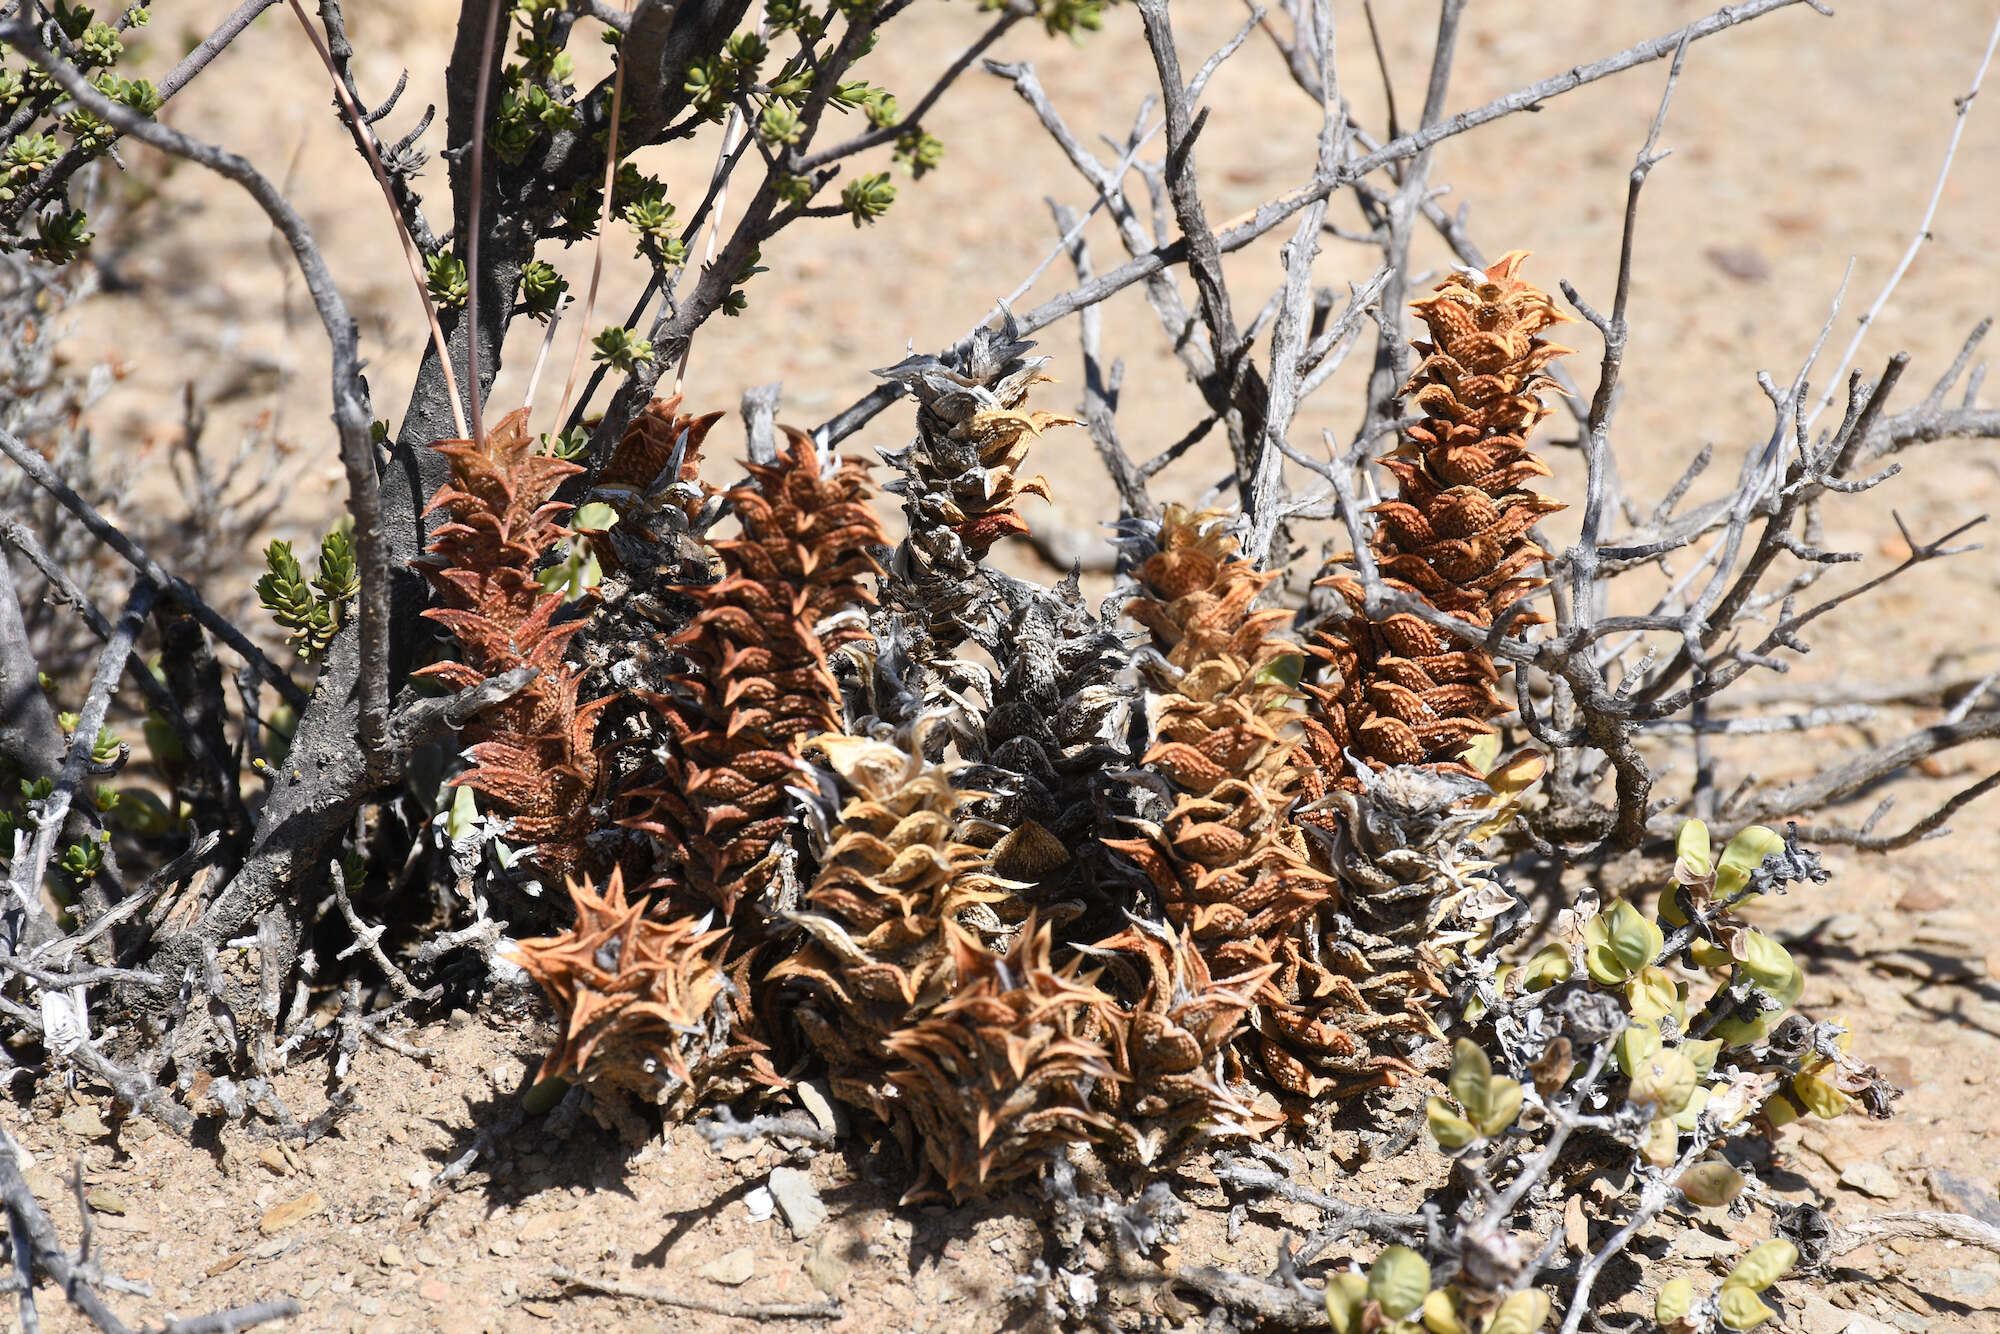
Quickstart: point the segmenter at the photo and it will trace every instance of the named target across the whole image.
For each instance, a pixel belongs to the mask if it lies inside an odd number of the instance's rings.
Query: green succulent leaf
[[[1774,1239],[1761,1243],[1744,1256],[1725,1278],[1725,1284],[1740,1285],[1754,1292],[1762,1292],[1789,1271],[1798,1260],[1798,1251],[1791,1242],[1781,1239]]]
[[[1486,1327],[1485,1334],[1536,1334],[1546,1322],[1551,1308],[1550,1297],[1537,1287],[1510,1294],[1501,1304]]]
[[[1669,1280],[1661,1286],[1655,1300],[1655,1321],[1662,1326],[1670,1328],[1686,1318],[1693,1308],[1695,1295],[1692,1279],[1682,1277]]]
[[[1520,1082],[1493,1073],[1489,1059],[1481,1048],[1470,1040],[1461,1038],[1455,1045],[1449,1084],[1451,1092],[1465,1110],[1466,1118],[1484,1135],[1490,1137],[1504,1131],[1518,1115],[1524,1097]]]
[[[1426,1103],[1426,1115],[1428,1126],[1434,1138],[1443,1149],[1450,1151],[1461,1148],[1477,1139],[1479,1134],[1477,1128],[1464,1118],[1458,1115],[1444,1099],[1432,1096]]]
[[[1621,900],[1611,910],[1592,919],[1585,931],[1585,954],[1586,966],[1593,980],[1604,986],[1618,986],[1641,969],[1653,963],[1665,943],[1660,927],[1646,918],[1628,903]]]
[[[1385,1249],[1370,1268],[1366,1288],[1368,1298],[1378,1304],[1384,1314],[1394,1320],[1400,1320],[1419,1310],[1431,1288],[1431,1271],[1428,1262],[1413,1249],[1394,1244]]]
[[[1721,1158],[1708,1158],[1691,1165],[1674,1183],[1692,1203],[1704,1207],[1720,1207],[1734,1200],[1745,1184],[1743,1176]]]
[[[1363,1310],[1368,1296],[1368,1278],[1362,1275],[1344,1272],[1332,1275],[1326,1284],[1325,1301],[1329,1319],[1335,1334],[1360,1334]]]
[[[1776,1312],[1761,1299],[1758,1292],[1740,1284],[1725,1282],[1718,1295],[1718,1306],[1722,1325],[1732,1331],[1747,1331],[1774,1317]]]
[[[1726,898],[1740,892],[1748,883],[1751,873],[1759,867],[1767,856],[1785,849],[1783,836],[1764,826],[1751,826],[1741,831],[1732,838],[1716,864],[1716,880],[1714,892],[1718,898]]]

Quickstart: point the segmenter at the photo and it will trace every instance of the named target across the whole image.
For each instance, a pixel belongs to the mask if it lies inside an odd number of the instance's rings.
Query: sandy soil
[[[81,1100],[0,1107],[52,1193],[73,1160],[102,1197],[98,1237],[107,1266],[152,1283],[157,1296],[118,1304],[150,1319],[286,1293],[307,1303],[303,1329],[725,1328],[729,1320],[604,1298],[561,1300],[543,1271],[553,1264],[720,1301],[846,1300],[839,1330],[995,1329],[1004,1319],[994,1297],[1035,1253],[1027,1228],[1007,1208],[902,1210],[869,1157],[780,1150],[718,1159],[687,1129],[635,1150],[587,1121],[555,1141],[531,1126],[504,1140],[497,1166],[439,1194],[420,1184],[503,1112],[542,1048],[532,1022],[458,1017],[403,1036],[436,1052],[426,1064],[371,1046],[359,1056],[359,1105],[334,1135],[286,1156],[232,1129],[203,1153]],[[1711,495],[1771,426],[1756,370],[1788,378],[1820,332],[1851,255],[1855,264],[1831,344],[1837,353],[1917,228],[1962,93],[1994,17],[1991,4],[1944,0],[1923,7],[1851,4],[1833,21],[1799,8],[1692,48],[1662,143],[1676,151],[1647,186],[1618,446],[1627,484],[1647,506],[1705,442],[1717,448]],[[1890,857],[1834,853],[1835,883],[1769,906],[1769,924],[1820,949],[1807,1007],[1850,1017],[1865,1051],[1908,1090],[1894,1122],[1786,1131],[1771,1186],[1847,1219],[1888,1208],[2000,1208],[2000,963],[1989,896],[2000,804],[1961,816],[1955,837]],[[1087,201],[1080,183],[1004,84],[973,76],[933,121],[948,161],[873,229],[827,221],[769,246],[747,319],[714,321],[696,344],[688,389],[695,404],[730,408],[749,385],[782,378],[790,420],[817,422],[871,387],[868,369],[955,338],[1043,260],[1055,235],[1039,200]],[[324,418],[323,341],[260,216],[238,196],[185,169],[161,182],[177,220],[149,229],[119,264],[138,289],[88,306],[77,342],[133,366],[99,421],[152,459],[181,381],[193,375],[216,407],[211,440],[272,409],[299,462],[278,536],[314,538],[340,507],[337,464]],[[362,319],[379,412],[397,411],[422,341],[422,319],[371,186],[329,113],[311,54],[288,11],[275,10],[170,112],[182,129],[223,140],[293,186]],[[1657,106],[1665,69],[1654,65],[1443,145],[1434,174],[1487,250],[1535,249],[1532,276],[1608,301],[1627,171]],[[1878,319],[1858,362],[1872,373],[1899,347],[1914,354],[1909,385],[1927,385],[1992,305],[2000,262],[2000,113],[1974,113],[1926,247]],[[1857,606],[1791,678],[1889,680],[2000,655],[1995,564],[1983,552],[1931,567]],[[1450,105],[1463,108],[1689,20],[1703,8],[1680,0],[1489,0],[1471,9]],[[2000,1329],[2000,1264],[1976,1251],[1900,1244],[1856,1252],[1826,1289],[1793,1284],[1787,1329],[1835,1334],[1858,1313],[1910,1332]],[[1306,177],[1317,114],[1255,41],[1211,85],[1216,114],[1201,143],[1212,216],[1228,217]],[[1925,536],[1991,509],[2000,493],[2000,445],[1936,445],[1889,485],[1830,511],[1827,544],[1866,552],[1861,578],[1899,556],[1890,509]],[[1128,14],[1080,50],[1022,34],[1002,54],[1035,61],[1054,101],[1083,133],[1124,133],[1150,71]],[[1198,409],[1142,300],[1130,293],[1106,311],[1106,347],[1129,362],[1121,430],[1140,456],[1180,436]],[[414,85],[392,129],[437,95],[452,8],[364,3],[349,8],[364,90],[379,97],[407,65]],[[926,5],[873,75],[909,97],[967,41],[979,20],[969,5]],[[1050,440],[1035,460],[1055,486],[1048,526],[1089,533],[1112,496],[1080,431]],[[745,1196],[788,1156],[806,1160],[835,1217],[810,1237],[750,1216]],[[1770,779],[1935,718],[1895,709],[1814,746],[1765,747],[1747,761]],[[1428,8],[1386,35],[1399,108],[1419,105],[1430,39]],[[1908,784],[1892,824],[1996,766],[1993,747],[1948,757]],[[1340,42],[1357,111],[1383,122],[1358,4],[1339,3]],[[1184,1255],[1248,1266],[1273,1253],[1275,1214],[1230,1244],[1208,1223],[1193,1228]],[[160,69],[223,8],[208,1],[156,9],[149,65]],[[1305,408],[1295,439],[1354,427],[1356,377],[1343,373]],[[1175,7],[1190,61],[1216,46],[1240,19],[1234,5],[1189,2]],[[1280,275],[1274,243],[1231,259],[1244,300],[1260,299]],[[1194,501],[1221,470],[1213,454],[1162,478],[1161,497]],[[1336,1156],[1299,1166],[1336,1193],[1376,1194],[1390,1184],[1346,1171]],[[1372,254],[1334,242],[1317,271],[1326,283],[1366,278]],[[302,1119],[325,1106],[319,1065],[287,1077],[282,1094]],[[259,1230],[272,1209],[316,1193],[321,1207],[288,1227]],[[1047,335],[1059,377],[1077,382],[1073,329]],[[1875,1199],[1837,1178],[1860,1162],[1888,1169]],[[630,301],[636,264],[607,268],[608,309]],[[901,445],[908,419],[892,411],[857,443]],[[1598,344],[1578,325],[1574,371],[1590,384]],[[494,400],[517,401],[526,349],[511,357]],[[670,180],[707,172],[705,159],[663,154]],[[702,1268],[733,1254],[740,1287],[702,1277]],[[1560,453],[1552,491],[1574,497],[1577,472]],[[1119,255],[1109,231],[1092,231],[1100,264]],[[1027,300],[1062,290],[1057,265]],[[576,278],[590,258],[580,249],[560,261]],[[1698,1243],[1682,1260],[1719,1267]]]

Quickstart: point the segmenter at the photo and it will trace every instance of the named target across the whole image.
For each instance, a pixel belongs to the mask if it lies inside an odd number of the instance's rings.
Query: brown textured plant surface
[[[540,1079],[590,1074],[652,1098],[671,1077],[682,1086],[697,1086],[702,1068],[723,1049],[726,1030],[717,1011],[726,985],[718,965],[728,932],[724,929],[705,929],[686,916],[663,922],[649,913],[646,900],[628,900],[620,871],[613,871],[600,895],[587,881],[568,886],[576,917],[574,927],[551,938],[518,942],[518,960],[542,989],[560,1018],[559,1038],[542,1065]]]
[[[1568,350],[1538,336],[1566,319],[1544,291],[1516,277],[1528,254],[1515,250],[1476,277],[1457,272],[1415,307],[1430,330],[1431,342],[1415,344],[1424,357],[1403,392],[1425,416],[1380,464],[1397,478],[1398,496],[1375,507],[1379,520],[1370,546],[1379,574],[1390,584],[1474,625],[1489,626],[1510,613],[1512,626],[1523,629],[1543,619],[1514,606],[1544,582],[1533,573],[1547,555],[1528,532],[1541,517],[1564,507],[1525,485],[1549,470],[1526,446],[1526,437],[1548,412],[1539,394],[1553,384],[1545,369]],[[1374,622],[1359,614],[1342,617],[1314,638],[1313,652],[1330,666],[1333,681],[1309,687],[1318,705],[1314,757],[1331,774],[1346,770],[1349,750],[1373,766],[1451,762],[1474,737],[1492,732],[1488,720],[1511,707],[1494,692],[1499,670],[1490,655],[1457,645],[1418,616],[1402,612]],[[1352,573],[1336,572],[1323,581],[1359,609],[1362,587]]]
[[[424,612],[457,638],[460,658],[420,668],[414,675],[459,690],[517,668],[533,668],[539,675],[512,699],[481,714],[463,731],[472,763],[456,781],[498,801],[512,820],[512,838],[535,845],[535,858],[553,884],[583,861],[597,773],[593,736],[595,720],[608,701],[578,702],[581,672],[564,660],[567,643],[584,622],[551,623],[565,599],[538,582],[536,569],[569,531],[562,523],[570,508],[551,499],[563,480],[581,471],[580,466],[538,452],[523,409],[494,422],[482,441],[452,440],[435,446],[449,461],[453,479],[438,490],[429,508],[444,515],[419,566],[442,604]]]
[[[752,479],[727,493],[743,527],[740,536],[713,544],[724,573],[717,583],[687,589],[700,608],[692,623],[672,641],[687,663],[674,682],[675,694],[656,701],[670,731],[658,780],[632,794],[627,823],[659,837],[676,900],[717,907],[726,916],[763,885],[790,814],[788,787],[802,782],[799,748],[814,735],[840,729],[840,697],[828,653],[870,634],[863,612],[875,599],[860,581],[878,570],[869,549],[887,540],[868,504],[869,488],[863,466],[847,459],[827,473],[809,437],[788,431],[786,449],[775,464],[749,464]]]
[[[1008,900],[1008,885],[986,870],[987,854],[962,840],[953,815],[966,794],[954,788],[944,768],[926,761],[916,744],[828,734],[812,744],[838,778],[844,800],[797,922],[807,933],[800,950],[771,970],[769,979],[803,995],[796,1018],[830,1068],[837,1093],[864,1106],[874,1105],[892,1125],[896,1122],[879,1082],[889,1036],[912,1015],[934,1008],[949,995],[953,981],[945,927],[977,929],[991,940],[1003,929],[994,905]]]

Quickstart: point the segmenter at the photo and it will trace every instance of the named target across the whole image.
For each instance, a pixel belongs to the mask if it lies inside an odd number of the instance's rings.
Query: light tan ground
[[[624,1162],[614,1137],[588,1127],[566,1144],[511,1140],[497,1185],[472,1184],[423,1213],[411,1175],[460,1151],[539,1056],[533,1033],[474,1020],[409,1035],[441,1052],[429,1070],[375,1048],[361,1056],[362,1107],[287,1176],[257,1161],[259,1143],[229,1132],[214,1155],[130,1129],[107,1141],[50,1124],[51,1105],[0,1108],[11,1129],[56,1172],[75,1158],[128,1209],[99,1230],[108,1265],[154,1283],[160,1299],[120,1304],[154,1319],[287,1292],[308,1302],[307,1329],[721,1328],[726,1321],[599,1299],[557,1305],[539,1271],[552,1262],[728,1301],[814,1298],[809,1266],[849,1298],[841,1329],[996,1329],[1003,1317],[992,1296],[1033,1254],[1023,1224],[992,1212],[892,1210],[893,1194],[826,1156],[813,1169],[837,1214],[822,1242],[749,1220],[742,1195],[779,1155],[722,1163],[684,1129]],[[1943,0],[1926,6],[1851,3],[1832,21],[1797,8],[1692,48],[1645,203],[1618,448],[1627,481],[1646,506],[1704,442],[1718,447],[1711,495],[1770,424],[1756,369],[1787,379],[1818,333],[1850,255],[1856,266],[1831,347],[1838,350],[1910,239],[1989,26],[1991,4]],[[1836,853],[1836,882],[1773,906],[1772,924],[1795,931],[1836,915],[1836,940],[1807,1005],[1851,1017],[1862,1049],[1909,1089],[1894,1123],[1839,1123],[1812,1152],[1790,1131],[1784,1194],[1825,1201],[1838,1219],[1933,1204],[1927,1175],[1942,1168],[1993,1192],[2000,1166],[2000,1006],[1991,891],[2000,805],[1961,816],[1955,837],[1888,858]],[[1080,184],[1005,85],[974,75],[933,120],[948,161],[873,229],[828,220],[770,245],[747,319],[711,323],[696,346],[689,387],[697,406],[732,407],[748,385],[782,378],[789,420],[815,423],[870,387],[869,369],[956,337],[1043,259],[1054,236],[1041,197],[1088,202]],[[183,168],[163,188],[187,213],[123,259],[142,291],[90,306],[79,343],[114,350],[135,368],[100,420],[136,443],[156,434],[184,377],[221,396],[211,439],[275,403],[301,460],[281,536],[316,536],[341,505],[324,404],[323,341],[262,220],[240,195]],[[422,320],[364,170],[336,129],[312,57],[287,10],[275,10],[170,115],[185,130],[221,139],[293,185],[361,316],[380,414],[396,413],[422,341]],[[1655,64],[1442,146],[1434,173],[1486,249],[1532,248],[1537,280],[1571,279],[1595,303],[1609,301],[1627,169],[1657,105],[1665,68]],[[1909,403],[2000,299],[2000,110],[1975,110],[1927,247],[1884,311],[1859,361],[1872,375],[1896,348],[1913,352]],[[2000,595],[1990,554],[1920,571],[1821,636],[1796,678],[1892,680],[1927,671],[1945,654],[1994,656]],[[1485,0],[1470,11],[1450,106],[1466,107],[1696,17],[1702,7],[1677,0]],[[1211,85],[1214,119],[1200,143],[1213,216],[1228,217],[1305,178],[1318,114],[1255,41]],[[1914,1332],[2000,1328],[2000,1270],[1991,1256],[1927,1246],[1858,1252],[1845,1281],[1811,1298],[1796,1284],[1790,1328],[1833,1334],[1854,1307]],[[2000,447],[1982,442],[1941,445],[1876,494],[1830,510],[1827,543],[1868,553],[1858,579],[1894,556],[1892,506],[1921,537],[1995,507]],[[1150,73],[1129,12],[1080,51],[1022,33],[1002,53],[1035,61],[1054,100],[1081,132],[1123,134]],[[1106,348],[1130,364],[1121,430],[1140,456],[1178,437],[1198,411],[1143,302],[1130,293],[1107,312]],[[350,8],[363,90],[378,97],[409,66],[409,108],[435,97],[453,13],[430,3]],[[923,5],[873,75],[910,99],[974,32],[979,17],[964,3]],[[1053,512],[1032,521],[1089,532],[1112,496],[1080,432],[1051,439],[1035,459],[1057,493]],[[1387,52],[1405,117],[1420,101],[1431,9],[1389,0]],[[1769,746],[1755,760],[1768,778],[1934,718],[1901,710],[1814,748]],[[1341,3],[1339,37],[1350,98],[1378,130],[1382,108],[1357,4]],[[1236,6],[1188,0],[1174,8],[1192,64],[1240,21]],[[1994,766],[1990,747],[1908,785],[1891,825]],[[1359,415],[1345,374],[1306,406],[1294,439],[1351,431]],[[156,69],[221,9],[208,1],[155,10]],[[1836,1187],[1828,1158],[1879,1161],[1894,1177],[1893,1200]],[[1232,259],[1242,304],[1254,306],[1280,275],[1273,244]],[[256,1226],[266,1210],[314,1190],[325,1211],[269,1239]],[[1073,327],[1044,335],[1062,379],[1046,404],[1070,407],[1077,378]],[[755,1275],[735,1291],[694,1276],[698,1266],[749,1246]],[[1162,481],[1163,498],[1193,500],[1221,470],[1213,453]],[[1316,270],[1323,283],[1366,278],[1372,255],[1336,242]],[[902,444],[908,415],[892,410],[856,443]],[[609,266],[606,310],[630,301],[636,265]],[[1592,384],[1597,340],[1579,325],[1573,371]],[[302,1116],[319,1110],[314,1072],[285,1088]],[[1227,1260],[1247,1268],[1272,1252],[1255,1228]],[[495,402],[517,401],[525,350],[504,373]],[[1574,497],[1577,471],[1559,462],[1552,491]],[[683,153],[670,179],[706,173],[705,159]],[[1116,238],[1092,231],[1098,263],[1116,262]],[[1028,300],[1061,290],[1057,265]]]

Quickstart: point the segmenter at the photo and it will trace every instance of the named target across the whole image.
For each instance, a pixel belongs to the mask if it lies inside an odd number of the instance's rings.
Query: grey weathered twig
[[[231,622],[215,611],[193,587],[164,569],[134,541],[107,520],[65,482],[33,448],[0,427],[0,450],[81,522],[90,533],[152,581],[155,586],[197,618],[201,623],[254,667],[291,705],[304,706],[306,694]]]
[[[78,69],[49,51],[31,25],[15,21],[0,24],[0,36],[50,73],[79,105],[123,132],[159,150],[198,164],[244,187],[289,245],[332,345],[331,387],[334,419],[348,485],[348,504],[355,521],[355,548],[360,580],[360,636],[362,643],[359,722],[363,751],[376,753],[385,742],[388,723],[388,558],[383,538],[381,492],[372,437],[372,410],[361,370],[357,327],[331,276],[311,229],[282,192],[243,158],[144,117],[98,92]]]
[[[725,1317],[756,1321],[786,1319],[836,1319],[843,1314],[842,1304],[831,1298],[816,1302],[771,1302],[757,1303],[703,1298],[613,1279],[592,1277],[558,1266],[543,1270],[544,1275],[566,1288],[612,1296],[629,1298],[680,1309],[692,1310]]]

